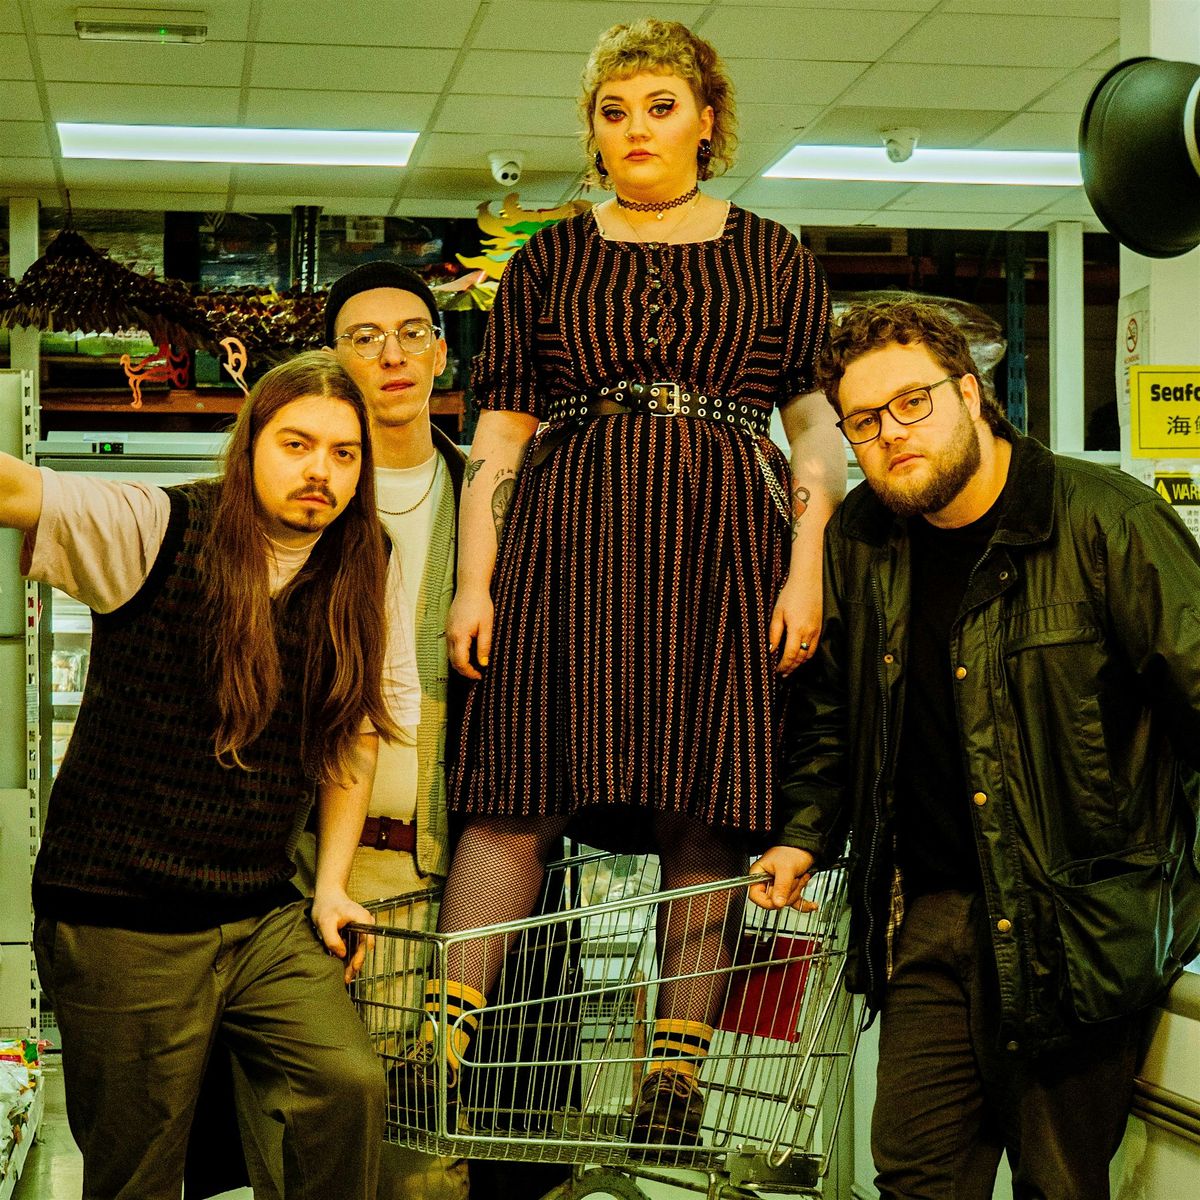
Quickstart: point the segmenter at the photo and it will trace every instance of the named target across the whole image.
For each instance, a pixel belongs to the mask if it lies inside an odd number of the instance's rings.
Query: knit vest
[[[287,894],[293,867],[288,854],[291,832],[312,800],[313,784],[301,764],[303,629],[309,587],[292,588],[286,604],[273,605],[284,689],[264,731],[241,755],[251,769],[222,766],[215,757],[213,737],[217,719],[212,670],[201,625],[203,593],[196,566],[212,518],[218,484],[206,482],[168,490],[172,509],[164,541],[144,585],[130,601],[110,614],[94,614],[89,675],[74,731],[52,791],[46,825],[34,871],[35,908],[61,918],[145,928],[213,925],[274,906],[267,901]]]

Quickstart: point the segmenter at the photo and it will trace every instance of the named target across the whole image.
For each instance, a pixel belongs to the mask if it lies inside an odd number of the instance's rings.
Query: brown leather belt
[[[385,816],[375,817],[367,816],[358,844],[380,850],[413,852],[415,848],[416,828],[415,821],[407,822]]]

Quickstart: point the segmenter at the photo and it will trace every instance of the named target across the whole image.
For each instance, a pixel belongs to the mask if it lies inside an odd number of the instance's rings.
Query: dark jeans
[[[1145,1014],[1086,1028],[1066,1047],[1035,1056],[1018,1055],[999,1046],[995,1011],[997,989],[978,897],[958,892],[941,892],[914,898],[896,940],[893,972],[882,1011],[877,1095],[873,1118],[872,1145],[881,1200],[991,1200],[999,1157],[1007,1151],[1016,1200],[1108,1200],[1108,1166],[1126,1127]]]

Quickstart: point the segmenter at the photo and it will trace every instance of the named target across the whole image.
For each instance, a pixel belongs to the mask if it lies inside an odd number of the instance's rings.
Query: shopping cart
[[[387,1139],[434,1155],[575,1163],[574,1179],[550,1194],[563,1200],[598,1194],[642,1198],[636,1179],[659,1179],[715,1197],[775,1193],[816,1195],[829,1166],[860,1026],[858,1004],[844,987],[847,928],[844,872],[840,867],[816,873],[806,892],[815,910],[765,912],[745,899],[751,876],[660,892],[656,858],[588,852],[549,867],[542,915],[466,933],[437,933],[428,891],[374,903],[373,944],[351,992],[390,1077]],[[649,1054],[658,991],[685,983],[720,989],[722,1012],[699,1076],[705,1100],[699,1145],[633,1142],[633,1111]],[[437,1081],[435,1103],[417,1113],[405,1092],[403,1059],[429,1045],[423,1032],[426,982],[451,978],[463,954],[503,954],[502,975],[452,1083],[444,1045],[456,1022],[437,1023],[431,1054]],[[673,974],[665,975],[655,946],[671,944],[673,930],[703,927],[721,929],[731,953],[717,968],[693,969],[675,953]],[[448,1011],[444,983],[439,1012]]]

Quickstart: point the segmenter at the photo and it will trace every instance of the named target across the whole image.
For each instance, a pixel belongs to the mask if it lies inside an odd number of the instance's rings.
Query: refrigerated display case
[[[110,479],[148,482],[167,486],[217,474],[226,435],[203,433],[137,433],[117,431],[54,431],[36,445],[36,463],[61,472],[77,472]],[[40,806],[43,822],[50,790],[72,732],[86,678],[92,625],[90,609],[56,589],[40,584],[39,660],[41,685],[36,706],[40,732]]]

